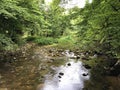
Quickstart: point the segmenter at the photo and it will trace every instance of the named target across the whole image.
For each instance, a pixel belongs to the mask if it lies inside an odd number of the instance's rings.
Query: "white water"
[[[90,75],[88,74],[89,72],[88,70],[84,68],[81,61],[75,62],[75,60],[73,59],[69,59],[69,62],[66,63],[66,65],[63,65],[57,68],[55,68],[53,69],[57,72],[56,73],[53,77],[51,75],[47,75],[46,78],[43,89],[41,90],[82,90],[82,89],[84,86],[84,81],[89,79]],[[59,74],[61,73],[65,75],[63,75]],[[84,73],[85,75],[85,76],[83,75]]]

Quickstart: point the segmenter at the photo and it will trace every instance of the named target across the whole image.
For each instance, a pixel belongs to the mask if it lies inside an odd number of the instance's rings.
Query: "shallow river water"
[[[89,71],[83,67],[82,62],[78,61],[79,62],[75,62],[75,60],[71,59],[70,58],[69,62],[66,63],[66,64],[59,67],[54,68],[54,69],[56,72],[54,76],[52,77],[51,75],[47,75],[46,78],[45,82],[44,86],[45,85],[42,90],[82,90],[82,89],[84,86],[84,80],[88,80],[89,78]]]
[[[63,54],[65,54],[62,56],[54,57],[43,52],[48,50],[46,48],[41,49],[37,48],[34,52],[32,49],[32,55],[28,55],[27,57],[16,57],[15,61],[13,62],[0,63],[0,90],[81,90],[85,87],[84,83],[87,79],[89,82],[89,78],[93,76],[89,74],[91,73],[84,67],[82,62],[80,60],[72,59],[70,58],[75,56],[73,52],[70,52],[69,54],[69,50],[62,53]],[[111,89],[104,89],[105,90],[119,90],[120,86],[119,84],[120,80],[119,78],[114,77],[110,77],[106,79],[110,82],[108,84],[110,88]],[[104,83],[103,84],[98,82],[99,83],[94,83],[97,85],[94,85],[95,88],[93,89],[93,84],[92,86],[88,86],[89,90],[104,90],[102,89],[99,89],[99,87],[103,87]],[[51,54],[53,53],[48,53]],[[97,75],[96,73],[95,75]],[[91,87],[92,89],[90,89]],[[86,90],[88,90],[87,88]],[[14,60],[14,57],[13,58]]]
[[[64,57],[50,57],[48,56],[44,53],[43,52],[43,50],[37,49],[38,50],[34,52],[34,55],[29,55],[26,57],[21,57],[17,58],[16,56],[16,60],[13,62],[0,63],[0,90],[42,90],[40,89],[45,90],[82,90],[82,89],[84,86],[84,80],[89,79],[88,70],[87,70],[82,66],[82,62],[74,60],[75,59],[69,59],[71,55],[73,58],[74,54],[74,53],[69,54],[68,51],[65,52],[63,56]],[[41,55],[41,52],[44,54]],[[53,60],[55,61],[52,61]]]

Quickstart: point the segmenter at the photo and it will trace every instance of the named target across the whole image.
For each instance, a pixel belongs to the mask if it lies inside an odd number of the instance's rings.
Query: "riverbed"
[[[6,62],[0,63],[0,90],[83,90],[83,89],[85,86],[83,85],[87,85],[87,87],[85,88],[89,88],[91,90],[102,90],[98,88],[100,87],[104,87],[102,83],[96,83],[96,85],[88,85],[84,82],[88,81],[88,83],[91,76],[90,74],[90,70],[86,69],[83,65],[82,60],[78,58],[76,58],[76,56],[73,51],[47,47],[39,47],[39,46],[32,49],[28,52],[23,52],[21,53],[26,54],[25,56],[23,55],[20,57],[16,56],[11,58],[12,62]],[[120,78],[118,77],[108,77],[105,80],[109,81],[109,85],[108,82],[105,86],[109,87],[109,90],[119,90],[120,84],[119,86]],[[88,89],[84,89],[85,90],[87,90]]]

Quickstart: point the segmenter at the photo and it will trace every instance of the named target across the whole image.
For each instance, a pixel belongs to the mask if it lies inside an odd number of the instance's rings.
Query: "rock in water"
[[[66,64],[69,66],[71,66],[71,63]]]
[[[86,76],[88,75],[88,73],[84,73],[81,75]]]
[[[59,76],[57,77],[61,78],[63,77]]]
[[[84,80],[88,80],[89,78],[88,72],[89,72],[84,66],[83,68],[82,62],[78,61],[79,62],[71,61],[69,63],[72,65],[68,67],[68,64],[67,66],[68,62],[66,65],[64,66],[60,66],[59,69],[56,69],[56,73],[53,77],[52,79],[48,79],[51,77],[48,77],[45,81],[45,85],[43,89],[41,90],[84,90],[82,89],[84,86]]]
[[[64,73],[60,72],[59,75],[64,75]]]

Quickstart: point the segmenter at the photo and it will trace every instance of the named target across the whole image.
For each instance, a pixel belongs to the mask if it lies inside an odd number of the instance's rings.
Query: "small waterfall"
[[[47,75],[46,78],[43,89],[41,90],[82,90],[82,89],[84,86],[84,81],[89,79],[90,75],[89,76],[89,72],[88,70],[83,67],[85,66],[83,66],[81,61],[75,62],[75,60],[73,59],[69,59],[69,63],[68,61],[66,64],[56,68],[54,68],[55,72],[55,74],[52,78],[52,75]],[[68,53],[67,54],[68,56]],[[73,53],[72,54],[73,56]]]

